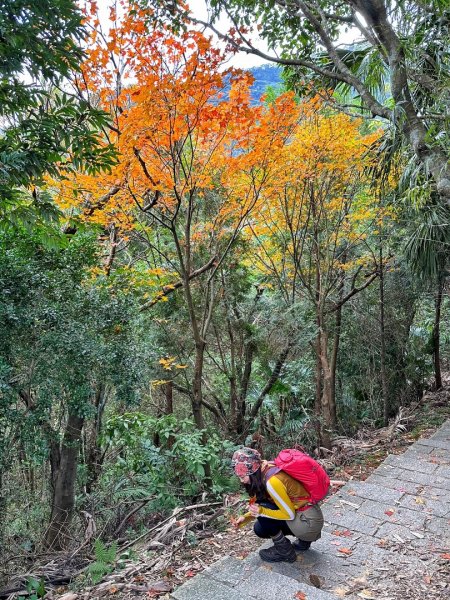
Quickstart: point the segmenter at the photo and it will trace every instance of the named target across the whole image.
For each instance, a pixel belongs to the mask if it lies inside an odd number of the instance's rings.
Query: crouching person
[[[249,512],[240,519],[245,520],[251,516],[255,517],[254,531],[257,536],[264,539],[272,538],[273,546],[267,549],[260,550],[259,554],[264,561],[271,562],[294,562],[296,558],[296,550],[300,552],[308,550],[312,542],[320,538],[324,522],[322,511],[318,505],[310,503],[310,495],[302,483],[285,472],[275,467],[273,463],[262,460],[259,452],[251,448],[243,447],[235,452],[232,459],[234,471],[250,496]],[[298,539],[292,544],[285,536],[288,535],[294,536]]]

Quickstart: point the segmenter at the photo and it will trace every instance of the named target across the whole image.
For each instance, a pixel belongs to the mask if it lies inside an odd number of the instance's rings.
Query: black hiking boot
[[[267,562],[287,562],[291,563],[296,561],[296,553],[292,544],[286,537],[282,536],[281,539],[274,539],[274,545],[267,549],[263,549],[259,551],[260,558]]]
[[[292,543],[295,550],[295,551],[299,552],[303,552],[307,551],[310,547],[311,546],[311,542],[310,541],[306,541],[299,539]]]

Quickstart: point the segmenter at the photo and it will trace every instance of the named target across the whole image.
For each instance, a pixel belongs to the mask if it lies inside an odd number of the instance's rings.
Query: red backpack
[[[316,504],[322,500],[327,495],[330,485],[330,479],[322,466],[310,456],[296,449],[285,449],[280,452],[274,461],[275,467],[270,468],[267,473],[266,480],[280,471],[283,471],[303,484],[309,495],[308,501],[312,504]]]

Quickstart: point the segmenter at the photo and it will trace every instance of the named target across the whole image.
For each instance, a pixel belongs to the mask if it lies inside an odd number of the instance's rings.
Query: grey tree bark
[[[62,550],[67,547],[69,528],[75,503],[75,487],[79,452],[84,418],[74,414],[69,414],[63,439],[61,446],[54,444],[51,450],[52,488],[52,510],[49,524],[45,538],[45,545],[53,550]]]

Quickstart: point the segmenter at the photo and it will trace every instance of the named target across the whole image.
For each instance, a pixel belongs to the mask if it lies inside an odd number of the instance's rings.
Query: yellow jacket
[[[260,506],[259,515],[274,519],[291,521],[295,519],[295,514],[297,509],[308,504],[308,493],[301,483],[284,472],[281,471],[270,477],[266,483],[266,488],[269,495],[278,508],[276,509],[271,509]]]

